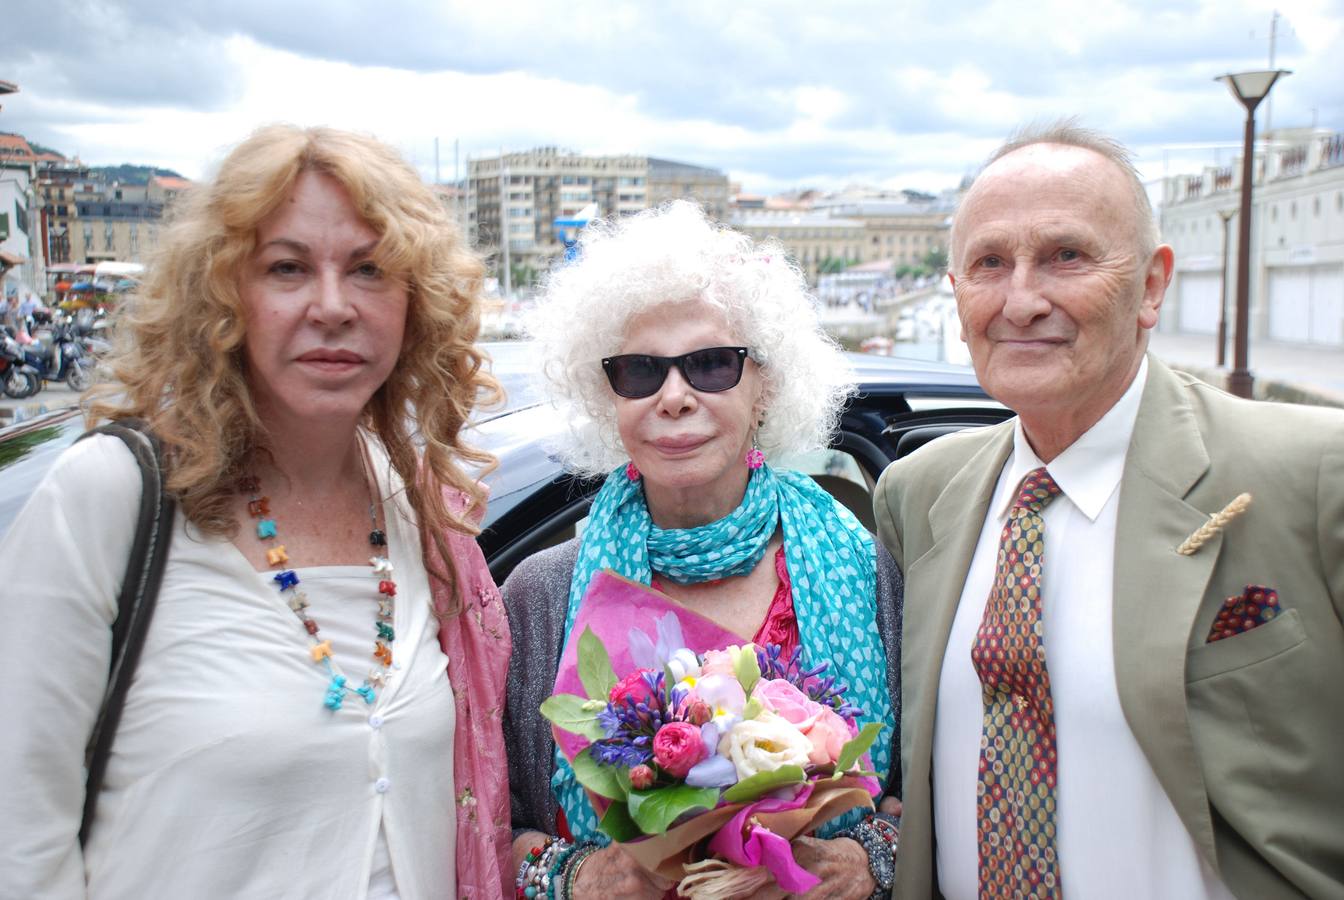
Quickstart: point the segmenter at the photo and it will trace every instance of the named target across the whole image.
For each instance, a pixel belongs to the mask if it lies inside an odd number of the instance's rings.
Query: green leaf
[[[579,677],[590,699],[607,701],[612,687],[616,685],[618,680],[615,674],[606,648],[592,631],[590,627],[586,627],[579,640],[577,656]]]
[[[806,780],[806,773],[802,767],[794,765],[787,765],[772,771],[760,772],[736,783],[724,791],[723,800],[729,803],[754,801],[766,793],[787,785],[800,784]]]
[[[571,761],[571,766],[578,781],[587,789],[601,796],[614,800],[624,800],[627,794],[622,788],[616,767],[601,764],[591,758],[591,747],[587,747]]]
[[[540,706],[540,713],[550,722],[562,730],[594,740],[606,737],[605,732],[597,722],[596,713],[584,709],[587,699],[571,694],[556,694],[546,699]]]
[[[631,817],[626,802],[614,801],[610,805],[599,823],[599,830],[606,834],[614,840],[620,842],[633,840],[644,835]]]
[[[743,710],[742,717],[745,720],[755,719],[760,715],[764,708],[760,701],[755,698],[751,698],[746,703]]]
[[[719,800],[719,789],[714,787],[696,788],[683,784],[644,791],[631,790],[628,801],[630,815],[644,834],[662,834],[680,816],[693,809],[712,810]]]
[[[886,727],[880,723],[871,722],[863,726],[858,735],[853,738],[842,747],[835,766],[835,778],[843,775],[857,763],[862,755],[871,747],[880,733]]]
[[[735,674],[745,693],[749,697],[756,683],[760,679],[761,674],[755,649],[748,645],[739,653],[735,666]]]

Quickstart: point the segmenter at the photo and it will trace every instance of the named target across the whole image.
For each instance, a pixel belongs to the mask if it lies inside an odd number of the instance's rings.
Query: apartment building
[[[847,265],[869,261],[873,256],[869,255],[864,222],[859,219],[833,215],[831,210],[776,210],[765,208],[749,208],[735,211],[728,224],[759,242],[770,240],[777,241],[814,282],[821,271],[836,265]]]
[[[491,258],[499,254],[501,233],[507,237],[511,262],[542,270],[563,250],[552,225],[557,218],[570,218],[591,204],[602,217],[622,217],[681,196],[700,201],[712,215],[722,219],[727,208],[728,178],[717,170],[639,155],[588,156],[550,146],[522,152],[469,160],[466,189],[466,225],[470,241]]]
[[[712,220],[723,222],[728,220],[730,193],[729,181],[723,172],[716,169],[663,159],[650,157],[648,161],[648,203],[652,208],[677,199],[687,199],[698,203]]]

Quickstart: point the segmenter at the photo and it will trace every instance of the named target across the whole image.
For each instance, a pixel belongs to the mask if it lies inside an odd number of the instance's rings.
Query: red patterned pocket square
[[[1227,598],[1217,615],[1206,639],[1206,643],[1226,639],[1252,630],[1270,621],[1281,612],[1278,594],[1274,589],[1260,585],[1247,585],[1244,594]]]

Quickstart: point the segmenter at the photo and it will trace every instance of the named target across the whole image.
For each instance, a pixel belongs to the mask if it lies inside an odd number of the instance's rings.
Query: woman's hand
[[[618,845],[611,845],[594,853],[583,860],[572,892],[575,897],[589,897],[610,900],[617,898],[647,898],[651,900],[660,900],[675,883],[644,869]]]
[[[799,837],[792,841],[793,856],[801,867],[821,879],[821,883],[803,895],[788,895],[774,883],[757,893],[757,897],[763,900],[777,900],[781,898],[797,896],[808,900],[865,900],[877,887],[869,871],[867,854],[862,845],[849,838],[820,839],[811,837]]]

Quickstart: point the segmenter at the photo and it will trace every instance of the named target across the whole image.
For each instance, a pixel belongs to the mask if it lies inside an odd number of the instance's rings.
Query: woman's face
[[[249,383],[261,414],[273,424],[313,421],[329,426],[348,418],[353,423],[393,369],[401,349],[409,301],[405,285],[382,272],[371,256],[380,236],[357,214],[343,185],[328,175],[308,171],[301,173],[285,201],[258,227],[256,248],[244,267],[239,288],[246,315],[245,350]]]
[[[644,479],[646,492],[652,503],[659,490],[702,492],[706,502],[717,496],[731,510],[740,500],[748,472],[744,460],[759,415],[763,384],[757,364],[748,358],[738,385],[723,392],[701,392],[691,387],[678,367],[671,367],[659,391],[648,397],[630,400],[613,394],[619,433],[625,449]],[[631,319],[619,352],[672,356],[710,347],[743,345],[740,337],[731,331],[722,312],[699,301],[668,303]]]

